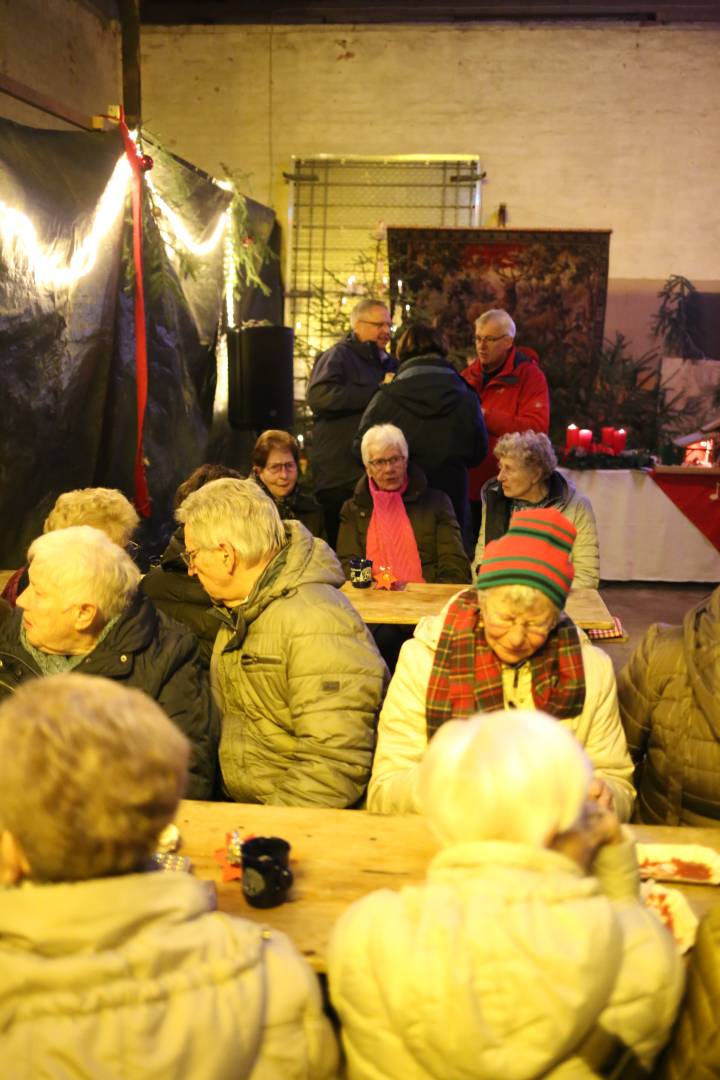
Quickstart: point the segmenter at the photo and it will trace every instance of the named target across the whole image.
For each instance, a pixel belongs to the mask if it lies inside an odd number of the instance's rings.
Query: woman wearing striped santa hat
[[[569,557],[576,534],[575,526],[553,508],[521,510],[514,515],[505,536],[487,545],[475,587],[458,593],[439,616],[421,620],[412,639],[404,645],[381,712],[376,753],[368,795],[368,809],[383,813],[418,812],[418,767],[430,738],[447,719],[466,718],[476,713],[507,709],[543,710],[568,728],[583,746],[595,770],[590,792],[602,805],[614,808],[621,820],[629,820],[633,807],[632,766],[619,716],[614,672],[610,658],[589,641],[563,610],[575,574]]]

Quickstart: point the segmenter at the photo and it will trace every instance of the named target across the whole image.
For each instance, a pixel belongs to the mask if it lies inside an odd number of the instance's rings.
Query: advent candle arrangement
[[[601,440],[599,444],[594,441],[592,429],[580,428],[572,422],[566,429],[566,438],[565,449],[566,453],[575,450],[581,450],[586,453],[594,452],[611,454],[618,454],[625,450],[627,442],[627,433],[624,428],[617,429],[609,425],[601,427]]]

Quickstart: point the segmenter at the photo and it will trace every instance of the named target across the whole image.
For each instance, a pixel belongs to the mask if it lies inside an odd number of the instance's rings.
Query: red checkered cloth
[[[613,617],[614,626],[611,628],[590,628],[585,631],[588,637],[592,640],[611,640],[621,642],[627,642],[629,638],[628,634],[625,632],[619,617]]]
[[[487,643],[479,614],[476,589],[467,589],[460,594],[449,607],[435,654],[426,698],[426,721],[428,740],[447,719],[468,717],[474,713],[503,709],[502,664]],[[560,720],[578,716],[584,707],[586,688],[580,641],[576,625],[565,615],[539,650],[525,662],[530,664],[534,706]]]

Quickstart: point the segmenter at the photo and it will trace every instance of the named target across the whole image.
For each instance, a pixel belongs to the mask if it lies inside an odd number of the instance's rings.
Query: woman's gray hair
[[[68,604],[92,603],[97,607],[99,616],[104,624],[119,615],[127,608],[137,591],[141,576],[140,571],[128,554],[99,529],[86,525],[58,529],[40,536],[31,544],[28,553],[28,560],[31,565],[42,566],[51,581],[62,593]]]
[[[421,808],[435,833],[445,845],[490,840],[517,842],[538,848],[546,846],[555,835],[567,831],[577,822],[587,799],[593,767],[576,738],[560,722],[541,712],[520,710],[481,713],[467,720],[451,720],[442,725],[430,742],[420,768],[419,793]]]
[[[101,530],[114,542],[124,548],[130,540],[139,523],[138,513],[123,493],[116,489],[96,487],[71,490],[59,495],[52,509],[45,520],[43,528],[44,533],[77,525],[88,525]]]
[[[401,429],[395,425],[388,423],[374,425],[365,432],[361,441],[361,455],[363,463],[367,468],[373,449],[390,448],[398,450],[407,461],[409,454],[407,441]]]
[[[0,822],[20,844],[28,860],[32,879],[41,882],[82,880],[142,870],[154,850],[161,831],[172,820],[185,788],[189,750],[188,740],[152,699],[139,690],[131,689],[104,678],[74,674],[65,674],[27,681],[0,706]]]
[[[492,309],[479,316],[475,321],[475,330],[479,329],[487,322],[491,320],[498,323],[505,333],[514,339],[516,335],[516,326],[513,320],[505,310],[501,309]]]
[[[274,557],[287,543],[284,526],[274,502],[263,492],[255,481],[226,478],[209,482],[186,498],[176,512],[177,521],[192,529],[194,543],[200,547],[218,547],[222,542],[229,543],[245,567],[253,567],[263,560]]]
[[[509,433],[502,436],[496,444],[493,451],[497,459],[506,458],[516,458],[524,467],[537,468],[541,469],[541,479],[548,479],[557,467],[557,458],[547,434],[530,431]]]

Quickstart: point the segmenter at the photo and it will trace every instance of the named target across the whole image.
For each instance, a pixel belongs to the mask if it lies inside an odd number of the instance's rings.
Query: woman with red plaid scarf
[[[619,716],[615,679],[611,659],[588,639],[562,611],[575,573],[569,556],[576,533],[575,527],[557,510],[548,508],[516,512],[505,535],[487,546],[475,590],[460,591],[441,615],[421,620],[412,639],[404,645],[381,712],[376,753],[368,794],[368,810],[383,813],[418,812],[418,767],[430,737],[447,720],[499,709],[536,709],[548,713],[570,730],[583,746],[595,770],[590,794],[603,806],[614,808],[621,820],[629,820],[633,806],[632,765]]]

